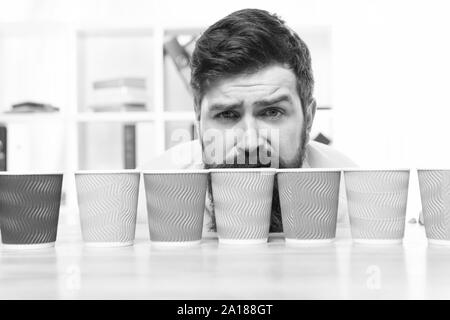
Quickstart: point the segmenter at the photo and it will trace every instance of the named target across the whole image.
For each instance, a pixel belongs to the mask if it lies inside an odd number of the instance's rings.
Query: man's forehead
[[[219,80],[212,84],[205,94],[204,98],[204,102],[209,105],[213,103],[217,100],[224,102],[236,103],[246,99],[270,98],[280,95],[292,95],[297,93],[296,78],[293,72],[289,69],[278,65],[265,68],[253,73],[240,75]]]

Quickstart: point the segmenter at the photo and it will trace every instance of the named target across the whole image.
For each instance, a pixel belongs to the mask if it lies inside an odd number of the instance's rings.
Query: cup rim
[[[352,169],[343,169],[344,173],[347,172],[372,172],[383,171],[390,172],[388,171],[398,172],[402,171],[403,172],[409,172],[412,170],[409,168],[356,168]]]
[[[299,173],[306,172],[304,173],[311,172],[340,172],[338,173],[342,172],[343,169],[337,168],[284,168],[282,169],[276,169],[276,172],[279,173]]]
[[[141,172],[145,175],[162,174],[197,174],[195,173],[202,174],[207,174],[209,173],[207,169],[154,169],[144,170]]]
[[[420,171],[449,171],[450,173],[450,168],[418,168],[415,170]]]
[[[66,174],[64,172],[56,171],[46,171],[38,172],[40,171],[28,172],[23,172],[11,171],[13,172],[7,171],[2,171],[1,170],[0,175],[7,176],[7,175],[14,176],[25,176],[36,175],[40,176],[57,175],[62,175]]]
[[[119,169],[117,170],[77,170],[73,173],[76,175],[93,174],[133,174],[137,173],[140,174],[140,171],[135,169]]]
[[[217,168],[215,169],[207,169],[212,173],[235,173],[239,172],[250,173],[276,173],[276,169],[274,168]]]

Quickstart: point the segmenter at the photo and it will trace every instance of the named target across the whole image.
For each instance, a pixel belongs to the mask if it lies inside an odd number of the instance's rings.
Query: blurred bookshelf
[[[76,26],[69,23],[35,23],[0,24],[0,125],[8,130],[7,171],[41,170],[65,172],[65,199],[68,205],[76,204],[73,171],[89,169],[122,169],[126,167],[138,167],[181,141],[179,131],[188,132],[192,140],[197,137],[192,99],[188,84],[190,74],[186,66],[186,58],[191,52],[204,27],[170,27],[155,25],[121,28],[114,26]],[[313,57],[313,69],[316,79],[316,96],[319,106],[313,130],[313,136],[321,133],[332,139],[331,69],[331,29],[326,26],[299,26],[296,30],[309,46]],[[51,103],[59,108],[59,112],[39,113],[7,113],[13,104],[22,101],[39,101]],[[121,101],[133,106],[132,111],[126,108],[103,108],[99,103],[99,94],[109,102],[125,89],[138,100]]]

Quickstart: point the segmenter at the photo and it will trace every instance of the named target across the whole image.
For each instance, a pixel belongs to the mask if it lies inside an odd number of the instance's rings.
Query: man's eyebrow
[[[241,102],[239,103],[233,103],[229,104],[223,103],[214,103],[210,106],[208,107],[209,111],[223,111],[231,109],[239,108],[243,106],[243,103]]]
[[[292,101],[290,95],[282,95],[274,98],[264,99],[255,102],[254,105],[259,106],[268,106],[281,102],[290,102]]]

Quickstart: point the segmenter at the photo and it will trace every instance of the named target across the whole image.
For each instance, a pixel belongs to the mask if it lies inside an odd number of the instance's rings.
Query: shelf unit
[[[67,207],[76,205],[76,196],[73,172],[80,170],[80,156],[85,151],[80,132],[85,126],[128,124],[151,124],[153,135],[151,151],[153,156],[163,153],[167,147],[167,130],[175,123],[194,123],[194,115],[191,98],[184,91],[183,108],[176,106],[168,107],[166,97],[178,97],[178,92],[166,92],[168,86],[166,74],[170,69],[164,56],[163,45],[167,37],[180,34],[193,35],[201,33],[204,27],[168,27],[160,25],[148,25],[136,27],[122,28],[115,26],[77,26],[61,23],[9,23],[0,25],[0,69],[7,71],[0,74],[0,123],[8,126],[19,125],[44,125],[50,127],[62,124],[64,141],[60,151],[64,152],[63,169],[65,176],[64,189]],[[100,43],[115,42],[126,44],[131,39],[136,40],[137,46],[148,52],[139,55],[132,52],[130,60],[148,59],[144,74],[147,78],[150,90],[149,105],[151,110],[143,112],[88,112],[88,92],[89,81],[98,75],[90,75],[91,69],[95,69],[102,63],[109,64],[108,59],[115,59],[120,62],[120,51],[127,46],[118,45],[117,55],[101,54],[103,49],[98,49],[100,57],[90,61],[90,54],[96,50],[96,40]],[[4,113],[11,104],[23,99],[40,99],[60,106],[60,112],[44,114],[18,114]],[[330,34],[327,28],[298,27],[311,36],[311,41],[326,42]],[[331,103],[327,93],[319,111],[324,114],[322,127],[329,126],[332,113]],[[41,53],[40,57],[44,62],[25,52],[20,52],[19,57],[14,56],[19,48],[39,49],[43,41],[49,49],[45,52]],[[10,86],[7,81],[12,77],[20,77],[28,80],[25,89],[26,97],[21,96],[23,92],[18,84]],[[23,67],[17,76],[15,66],[8,64],[15,59],[21,59],[27,62],[27,67]],[[327,53],[325,48],[324,52],[318,54],[322,60]],[[109,70],[105,67],[104,77],[108,76]],[[45,80],[52,80],[48,88]],[[326,129],[331,136],[333,129]],[[113,61],[111,68],[117,67]],[[327,75],[329,70],[325,70],[323,74]],[[35,93],[43,91],[42,96]],[[146,40],[152,43],[148,47]],[[43,97],[46,91],[48,96]]]

